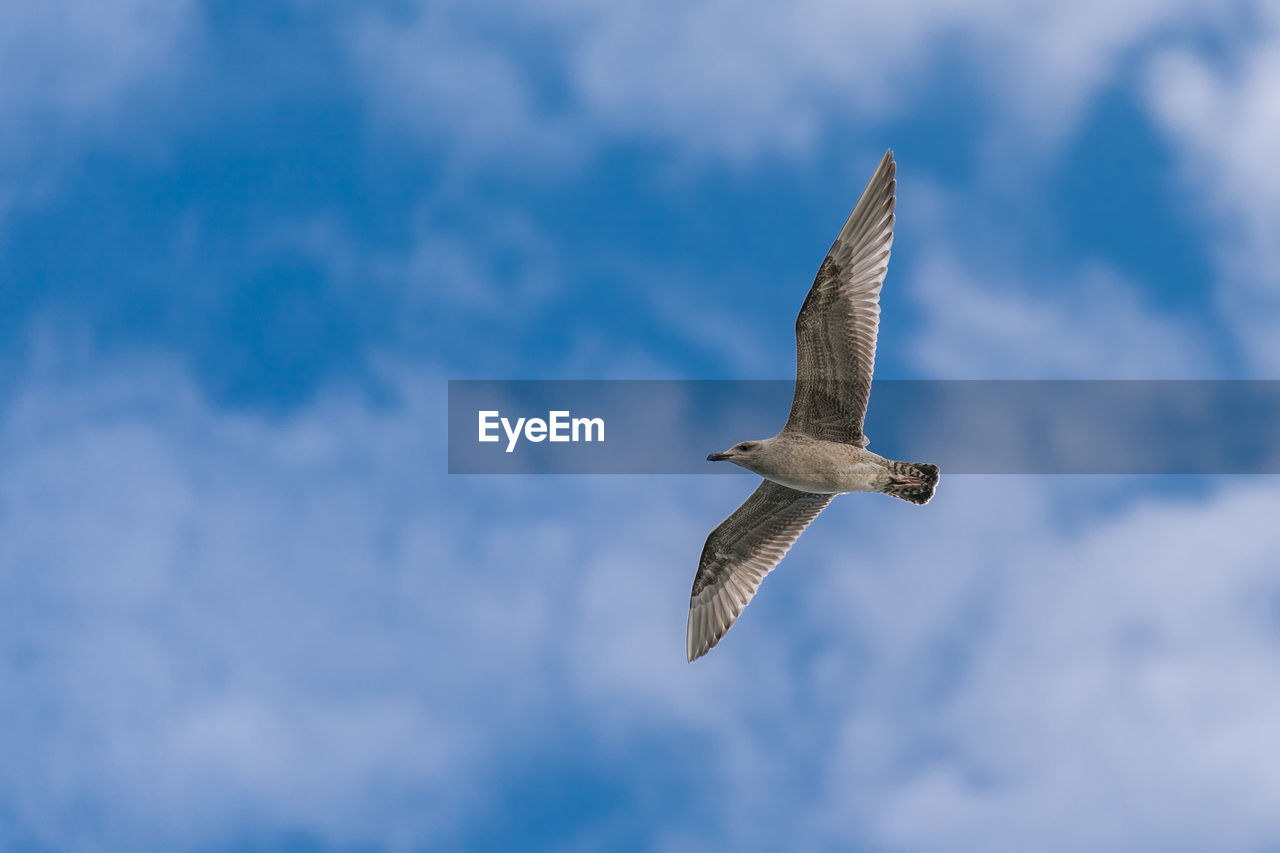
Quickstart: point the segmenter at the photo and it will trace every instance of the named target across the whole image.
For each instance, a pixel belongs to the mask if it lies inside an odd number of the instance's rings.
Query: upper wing
[[[765,575],[775,567],[809,523],[826,507],[834,495],[803,492],[765,480],[749,498],[710,534],[704,546],[692,589],[687,628],[687,654],[689,662],[704,654],[719,641],[754,595]]]
[[[863,446],[868,442],[862,432],[873,372],[879,317],[879,296],[887,270],[893,236],[896,180],[892,151],[887,151],[825,258],[796,320],[797,374],[794,401],[785,429],[821,439]]]

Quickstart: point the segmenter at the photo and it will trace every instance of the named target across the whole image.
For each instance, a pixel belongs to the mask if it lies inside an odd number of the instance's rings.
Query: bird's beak
[[[707,461],[721,461],[731,459],[731,454],[726,452],[715,452],[717,453],[712,453],[707,456]]]

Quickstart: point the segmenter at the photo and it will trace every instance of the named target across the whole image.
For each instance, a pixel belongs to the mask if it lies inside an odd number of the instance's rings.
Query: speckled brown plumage
[[[802,532],[839,492],[878,491],[918,504],[928,503],[937,485],[939,468],[931,464],[891,461],[868,450],[863,425],[870,392],[878,333],[880,292],[887,270],[893,235],[896,180],[892,153],[887,151],[820,267],[796,320],[797,374],[793,404],[784,430],[770,439],[740,443],[728,451],[709,455],[708,460],[730,460],[766,478],[749,498],[707,537],[691,594],[686,640],[688,660],[692,661],[717,644],[755,594],[764,576],[777,565]]]

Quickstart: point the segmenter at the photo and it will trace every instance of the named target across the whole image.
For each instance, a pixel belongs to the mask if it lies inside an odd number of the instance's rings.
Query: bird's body
[[[937,484],[938,468],[932,464],[891,461],[866,449],[868,440],[862,430],[871,385],[879,317],[879,297],[892,245],[895,180],[892,152],[887,152],[825,258],[796,321],[797,369],[795,397],[785,428],[773,438],[739,443],[725,452],[709,454],[708,461],[731,461],[765,478],[749,498],[708,536],[693,585],[687,630],[687,654],[690,661],[706,653],[721,638],[754,595],[764,576],[776,566],[797,538],[837,493],[882,492],[918,504],[928,503]]]
[[[748,467],[766,479],[798,491],[822,494],[880,491],[889,484],[891,476],[886,459],[864,448],[813,438],[802,434],[785,432],[760,442],[760,449]]]

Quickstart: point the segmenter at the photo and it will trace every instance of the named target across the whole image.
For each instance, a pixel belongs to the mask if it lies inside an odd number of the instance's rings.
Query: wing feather
[[[865,446],[868,442],[862,431],[873,372],[879,321],[879,297],[887,270],[893,238],[896,180],[892,151],[887,151],[825,258],[796,320],[797,374],[794,402],[785,429],[829,441]]]
[[[765,575],[775,567],[806,527],[827,505],[835,495],[802,492],[765,480],[748,499],[711,533],[706,540],[692,588],[687,626],[687,657],[691,661],[704,654],[720,640],[753,597]]]

